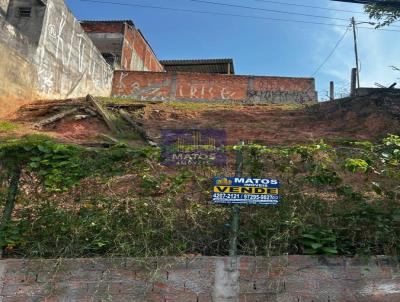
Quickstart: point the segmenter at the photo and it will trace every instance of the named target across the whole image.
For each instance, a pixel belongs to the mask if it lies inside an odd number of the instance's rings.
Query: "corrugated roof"
[[[132,20],[81,20],[78,22],[83,23],[126,23],[134,27],[136,27],[135,26]]]
[[[167,72],[196,72],[205,73],[228,74],[234,74],[234,68],[233,59],[223,58],[225,59],[205,59],[183,60],[161,60],[160,62],[164,67]]]

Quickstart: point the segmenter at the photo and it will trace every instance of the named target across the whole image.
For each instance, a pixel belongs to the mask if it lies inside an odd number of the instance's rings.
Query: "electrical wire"
[[[279,10],[270,9],[257,7],[232,4],[218,2],[203,0],[186,0],[189,1],[199,3],[215,5],[220,6],[248,9],[260,11],[264,11],[274,13],[284,14],[295,15],[310,17],[316,18],[320,18],[339,21],[347,21],[348,19],[334,17],[324,16],[309,14],[295,12],[291,12]]]
[[[338,21],[348,21],[348,19],[335,17],[323,16],[311,14],[307,14],[296,12],[290,12],[279,10],[268,9],[264,8],[248,6],[233,4],[224,3],[212,1],[202,0],[186,0],[189,1],[199,3],[215,5],[220,6],[238,8],[269,12],[283,14],[296,15],[308,17],[319,18]],[[363,23],[367,23],[370,21],[357,21]],[[391,25],[394,27],[400,27],[400,26]]]
[[[78,0],[81,2],[97,3],[102,4],[115,5],[122,6],[137,7],[153,9],[173,11],[180,12],[185,12],[203,14],[235,17],[252,19],[259,20],[278,21],[282,22],[297,23],[309,24],[329,26],[340,27],[346,27],[349,26],[345,24],[327,23],[310,21],[287,19],[266,17],[250,15],[246,15],[229,13],[225,13],[212,11],[200,10],[188,9],[167,7],[150,5],[141,4],[135,3],[126,3],[110,1],[90,0]],[[400,32],[400,30],[381,29],[377,29],[369,27],[357,27],[359,28],[379,31]]]
[[[334,47],[332,51],[331,51],[327,57],[315,71],[311,76],[312,77],[313,77],[320,71],[333,55],[339,46],[346,36],[350,28],[350,26],[348,26],[346,30]]]
[[[275,4],[291,6],[298,7],[309,8],[325,10],[332,11],[349,13],[354,14],[365,14],[364,12],[356,11],[351,11],[347,10],[330,8],[326,7],[315,6],[302,4],[298,4],[285,2],[276,1],[264,0],[250,0],[252,1],[264,3],[268,3]]]

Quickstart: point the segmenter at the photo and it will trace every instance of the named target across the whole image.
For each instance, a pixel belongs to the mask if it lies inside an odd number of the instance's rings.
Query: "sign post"
[[[229,256],[233,257],[238,255],[237,254],[237,247],[238,235],[240,219],[240,206],[237,204],[235,204],[232,209],[231,235],[230,242]],[[243,162],[243,149],[244,143],[243,141],[239,141],[238,147],[239,147],[236,151],[235,173],[235,177],[239,177],[238,178],[242,176]]]
[[[240,217],[240,205],[260,205],[265,206],[278,204],[280,199],[279,191],[280,185],[279,181],[276,179],[252,178],[246,178],[242,177],[243,161],[243,150],[244,142],[240,141],[237,147],[236,152],[235,177],[214,177],[214,182],[212,195],[212,199],[215,204],[226,204],[233,205],[232,209],[230,230],[229,253],[231,257],[237,256],[238,244],[238,236]]]

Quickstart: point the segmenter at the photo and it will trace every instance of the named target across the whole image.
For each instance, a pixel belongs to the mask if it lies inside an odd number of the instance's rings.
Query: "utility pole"
[[[352,68],[351,73],[351,96],[355,96],[356,94],[356,84],[357,72],[356,68]]]
[[[354,44],[355,53],[356,63],[357,81],[357,88],[360,88],[360,76],[359,65],[358,48],[357,41],[356,26],[356,22],[354,17],[351,18],[351,23],[353,28]]]

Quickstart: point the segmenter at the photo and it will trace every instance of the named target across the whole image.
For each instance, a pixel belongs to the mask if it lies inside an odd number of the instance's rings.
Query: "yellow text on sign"
[[[215,186],[214,189],[214,193],[224,193],[249,194],[270,195],[278,195],[279,190],[276,188],[270,188],[250,187],[244,187],[224,186]]]

